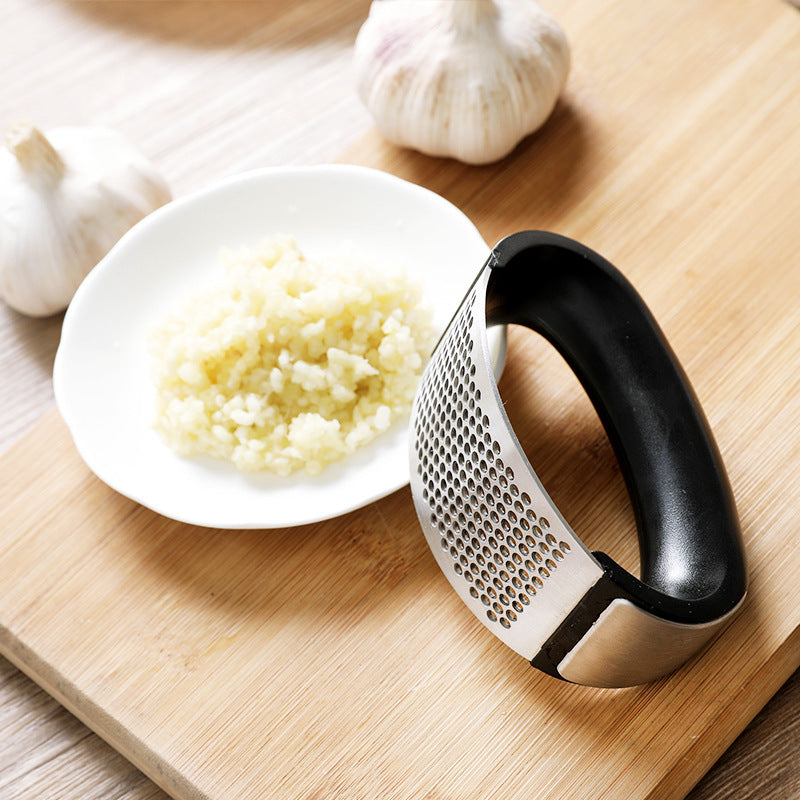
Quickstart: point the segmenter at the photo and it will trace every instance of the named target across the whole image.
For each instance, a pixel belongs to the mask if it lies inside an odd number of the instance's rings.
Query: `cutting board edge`
[[[37,654],[4,625],[0,625],[0,656],[4,657],[68,711],[136,767],[169,795],[177,800],[210,800],[209,796],[188,780],[182,774],[115,719],[97,703],[87,696],[72,682],[60,676],[54,667]]]
[[[60,677],[54,667],[38,655],[6,626],[0,626],[0,654],[162,789],[176,800],[211,800],[210,796],[201,790],[100,706],[85,694],[73,682]],[[683,756],[646,795],[646,800],[683,800],[687,790],[693,788],[786,682],[800,667],[800,627],[798,627],[766,658],[750,680],[753,691],[747,694],[749,701],[743,706],[739,697],[732,698],[718,714],[727,717],[732,712],[736,718],[736,725],[731,725],[726,736],[720,738],[718,729],[709,728],[695,740]],[[705,758],[696,757],[707,753]]]
[[[740,696],[731,698],[719,712],[718,717],[723,718],[732,713],[737,713],[737,724],[732,725],[725,736],[719,736],[719,730],[711,726],[706,728],[702,735],[694,740],[682,759],[675,763],[646,797],[646,800],[683,800],[763,709],[792,675],[800,668],[800,626],[794,629],[751,676],[749,683],[752,690],[745,695],[749,702],[742,706]]]

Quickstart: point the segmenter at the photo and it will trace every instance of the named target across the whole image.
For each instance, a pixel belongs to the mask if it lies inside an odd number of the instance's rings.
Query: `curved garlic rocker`
[[[495,248],[440,341],[418,389],[411,421],[411,484],[417,513],[431,550],[448,579],[472,612],[500,639],[546,673],[572,682],[602,687],[628,686],[655,680],[680,666],[712,637],[740,605],[746,593],[746,570],[737,512],[721,458],[696,396],[659,327],[633,287],[611,264],[578,243],[550,233],[526,231],[505,238]],[[642,576],[639,580],[602,552],[590,552],[555,507],[524,454],[505,413],[488,358],[487,325],[522,324],[542,334],[561,353],[589,395],[614,447],[631,496],[639,533]]]

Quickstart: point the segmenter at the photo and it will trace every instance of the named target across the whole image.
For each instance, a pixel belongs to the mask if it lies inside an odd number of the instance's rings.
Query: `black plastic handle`
[[[601,256],[573,240],[548,232],[524,231],[503,239],[493,250],[486,308],[487,324],[522,324],[542,334],[563,356],[586,390],[607,432],[625,478],[637,522],[641,557],[641,582],[603,553],[595,553],[618,590],[644,609],[675,622],[700,623],[715,620],[732,610],[745,594],[747,581],[744,553],[737,512],[726,472],[705,416],[685,374],[653,316],[628,280]]]

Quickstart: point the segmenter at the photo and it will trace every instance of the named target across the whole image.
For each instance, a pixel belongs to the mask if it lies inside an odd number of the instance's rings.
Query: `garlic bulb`
[[[437,156],[451,156],[468,163],[483,164],[501,159],[548,118],[565,83],[569,69],[570,55],[566,37],[559,25],[532,0],[375,0],[356,40],[354,56],[358,92],[382,134],[391,142]]]
[[[150,162],[114,131],[98,128],[65,127],[53,130],[46,136],[33,126],[19,124],[6,132],[6,150],[0,150],[0,296],[10,306],[27,315],[46,316],[64,309],[85,276],[129,228],[153,210],[170,200],[170,190]]]

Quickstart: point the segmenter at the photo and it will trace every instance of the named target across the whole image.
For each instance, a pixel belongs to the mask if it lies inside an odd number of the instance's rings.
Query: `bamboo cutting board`
[[[800,451],[800,229],[796,188],[800,185],[800,16],[787,7],[756,0],[740,4],[619,2],[598,8],[564,2],[560,14],[573,42],[575,65],[565,97],[547,126],[500,165],[477,169],[396,150],[371,133],[345,147],[341,159],[382,168],[436,190],[463,209],[490,243],[519,228],[547,228],[575,237],[602,253],[629,276],[660,321],[700,396],[727,464],[742,518],[751,571],[751,588],[744,611],[696,660],[660,683],[618,692],[563,685],[536,672],[497,642],[454,596],[422,541],[407,488],[343,518],[297,529],[255,532],[210,531],[182,525],[158,516],[107,489],[82,464],[55,410],[8,452],[0,469],[0,650],[176,798],[549,798],[681,798],[800,662],[800,553],[795,545],[798,506],[793,474]],[[514,329],[500,390],[523,445],[556,502],[590,548],[605,550],[635,570],[635,536],[621,478],[595,414],[562,363],[537,339]]]

